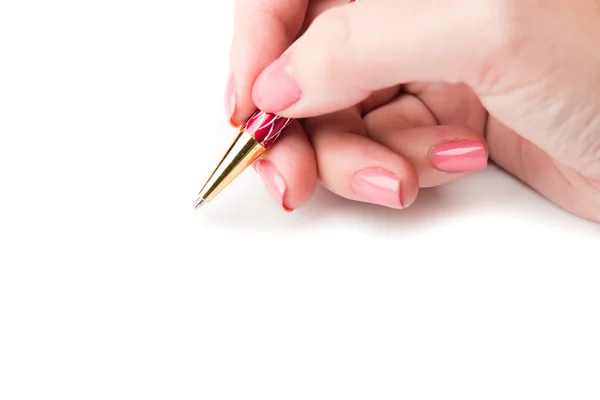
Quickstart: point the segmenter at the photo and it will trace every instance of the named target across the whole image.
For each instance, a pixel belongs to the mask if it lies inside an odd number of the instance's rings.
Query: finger
[[[421,100],[414,96],[407,94],[401,94],[388,103],[381,106],[365,114],[365,123],[369,122],[370,125],[380,130],[384,127],[373,126],[374,122],[385,124],[386,131],[390,131],[388,127],[395,129],[398,132],[406,129],[424,126],[433,126],[439,123],[436,117],[426,105]]]
[[[362,131],[356,129],[358,124],[362,126],[361,117],[357,109],[353,108],[336,113],[306,120],[305,127],[315,151],[320,182],[330,191],[347,199],[375,204],[394,209],[400,209],[408,207],[414,202],[418,194],[418,179],[414,167],[403,157],[382,145],[362,135]]]
[[[308,28],[317,17],[325,11],[333,7],[337,6],[344,5],[357,1],[358,0],[309,0],[309,2],[304,21],[298,35],[299,36],[303,35]]]
[[[420,188],[437,186],[448,183],[472,173],[479,171],[487,167],[488,156],[487,147],[483,137],[479,132],[465,126],[437,125],[427,107],[419,100],[411,95],[402,95],[392,102],[367,114],[364,118],[364,122],[371,138],[406,158],[414,167],[417,173]]]
[[[470,128],[483,135],[487,118],[487,112],[477,95],[466,85],[462,84],[449,84],[441,82],[429,83],[423,83],[414,83],[404,86],[405,92],[413,95],[427,107],[435,117],[439,125],[463,125]]]
[[[476,131],[462,126],[435,125],[410,129],[400,132],[394,129],[379,131],[369,127],[375,132],[375,140],[407,159],[416,169],[420,188],[434,187],[449,183],[486,168],[488,164],[488,155],[486,143]]]
[[[361,2],[332,8],[320,14],[302,36],[277,60],[268,66],[257,79],[253,88],[253,99],[258,108],[285,116],[298,118],[324,114],[339,110],[360,102],[374,91],[400,84],[416,81],[460,81],[478,75],[473,73],[474,57],[483,57],[486,39],[478,34],[482,18],[475,18],[479,10],[475,7],[458,7],[454,2],[440,1],[415,1],[379,0]]]
[[[259,174],[268,192],[278,205],[287,211],[292,211],[301,207],[309,201],[315,191],[317,180],[317,169],[314,151],[303,130],[298,122],[294,122],[286,128],[286,132],[271,149],[255,162],[254,167]]]
[[[401,89],[399,85],[392,87],[380,90],[373,93],[367,98],[365,100],[358,104],[358,108],[361,114],[364,115],[373,110],[382,106],[397,97]]]
[[[596,222],[600,222],[600,186],[595,186],[591,181],[575,171],[553,160],[549,155],[533,144],[502,124],[494,118],[489,118],[487,138],[491,157],[495,163],[556,205],[571,213]]]
[[[227,115],[232,125],[237,126],[241,125],[256,109],[251,97],[251,88],[256,78],[263,69],[283,53],[296,37],[303,22],[308,0],[237,0],[235,4],[234,33],[230,54],[230,64],[231,74],[227,85],[225,99],[225,107]]]

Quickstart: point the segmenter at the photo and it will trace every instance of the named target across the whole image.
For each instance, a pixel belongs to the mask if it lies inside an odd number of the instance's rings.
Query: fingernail
[[[237,101],[236,96],[235,79],[233,73],[230,73],[227,84],[226,88],[225,99],[225,109],[226,115],[232,125],[236,126],[236,122],[232,119],[235,112]]]
[[[436,169],[445,172],[469,172],[481,170],[487,167],[488,157],[485,145],[480,142],[451,142],[441,144],[434,148],[432,155],[432,162]]]
[[[378,168],[370,168],[357,172],[351,180],[350,184],[353,191],[365,200],[373,203],[392,208],[403,208],[401,197],[401,180],[393,174],[385,170]]]
[[[301,96],[301,89],[293,76],[292,71],[290,53],[278,59],[266,68],[255,82],[252,94],[254,102],[259,109],[268,112],[275,112],[283,110],[287,108],[299,100]]]
[[[285,211],[290,212],[294,210],[285,205],[285,196],[287,192],[287,183],[285,179],[268,160],[260,160],[255,163],[255,169],[259,174],[269,194]]]
[[[590,182],[591,180],[592,185],[594,185],[599,191],[600,189],[600,180],[591,179]]]

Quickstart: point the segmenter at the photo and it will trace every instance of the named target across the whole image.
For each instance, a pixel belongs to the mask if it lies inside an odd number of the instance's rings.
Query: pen
[[[212,200],[227,186],[249,166],[253,163],[275,143],[287,126],[291,123],[292,119],[257,110],[240,129],[236,137],[200,191],[194,205],[194,209],[198,208]],[[360,0],[349,0],[350,4]]]

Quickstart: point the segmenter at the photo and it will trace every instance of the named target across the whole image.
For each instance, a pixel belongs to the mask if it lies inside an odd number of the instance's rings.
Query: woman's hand
[[[487,147],[494,161],[557,204],[578,215],[600,222],[600,123],[600,51],[600,4],[595,0],[548,0],[541,9],[535,2],[510,0],[415,1],[367,0],[347,6],[337,1],[317,1],[307,8],[307,1],[238,1],[234,44],[232,50],[232,70],[235,74],[233,119],[237,124],[257,108],[292,118],[304,118],[305,134],[299,124],[293,125],[257,166],[274,197],[286,208],[297,208],[309,200],[318,177],[326,187],[344,197],[399,208],[408,206],[415,200],[419,187],[439,185],[485,166]]]

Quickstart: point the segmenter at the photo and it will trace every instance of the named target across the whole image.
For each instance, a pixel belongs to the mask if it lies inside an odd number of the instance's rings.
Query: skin
[[[296,209],[308,203],[318,182],[337,195],[356,201],[369,201],[353,192],[350,182],[356,172],[368,167],[381,167],[402,177],[402,207],[409,207],[416,199],[420,188],[441,185],[461,178],[473,172],[442,172],[433,165],[431,151],[437,144],[450,141],[483,141],[491,160],[557,205],[581,217],[600,223],[600,8],[599,0],[547,0],[542,3],[532,0],[426,0],[367,0],[349,5],[337,0],[236,0],[235,31],[231,49],[230,64],[234,105],[229,108],[232,125],[241,125],[257,108],[297,119],[262,160],[273,168],[257,168],[266,183],[270,178],[260,171],[277,171],[287,185],[283,198],[277,199],[285,209]],[[284,58],[289,61],[288,71],[301,90],[300,99],[282,108],[277,94],[265,89]]]

